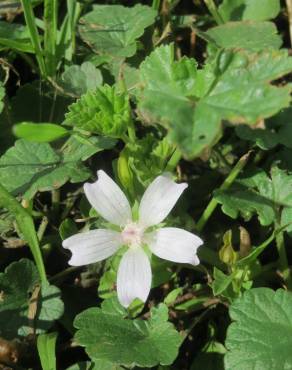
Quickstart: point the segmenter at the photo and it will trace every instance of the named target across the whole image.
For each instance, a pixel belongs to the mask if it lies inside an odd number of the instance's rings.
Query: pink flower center
[[[143,230],[138,224],[134,223],[130,223],[126,225],[121,234],[122,236],[123,243],[129,246],[136,246],[136,247],[141,245],[143,236]]]

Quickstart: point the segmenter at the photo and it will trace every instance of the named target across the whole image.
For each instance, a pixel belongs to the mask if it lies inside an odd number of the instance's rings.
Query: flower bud
[[[117,162],[117,170],[119,179],[124,188],[128,190],[131,195],[133,192],[133,174],[129,166],[128,160],[129,160],[128,152],[126,148],[124,148],[121,152]]]
[[[224,234],[223,239],[223,245],[219,251],[219,257],[221,261],[228,265],[232,265],[237,261],[238,257],[238,253],[233,249],[232,242],[232,230],[229,230]]]
[[[240,232],[240,242],[239,253],[241,258],[248,256],[250,252],[251,248],[251,242],[249,233],[244,227],[240,226],[239,228]]]

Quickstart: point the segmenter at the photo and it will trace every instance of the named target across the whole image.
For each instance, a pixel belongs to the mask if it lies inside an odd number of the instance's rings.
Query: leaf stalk
[[[236,179],[247,163],[251,152],[249,152],[242,156],[233,168],[225,180],[219,188],[219,190],[225,190],[229,188]],[[218,205],[218,201],[213,196],[204,211],[197,224],[197,229],[200,233],[201,232],[209,219]]]

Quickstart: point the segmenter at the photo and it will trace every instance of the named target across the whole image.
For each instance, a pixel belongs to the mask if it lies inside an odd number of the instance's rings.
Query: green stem
[[[132,120],[131,118],[128,126],[128,135],[131,142],[135,143],[136,141],[136,134],[134,124]]]
[[[45,232],[48,225],[48,219],[45,215],[42,219],[41,223],[38,229],[37,235],[39,240],[40,243],[43,237]]]
[[[153,0],[152,3],[152,8],[155,10],[159,11],[160,7],[161,0]]]
[[[276,234],[276,245],[279,256],[279,267],[282,274],[284,280],[289,282],[291,278],[290,273],[285,247],[284,233],[283,229]],[[278,222],[275,222],[275,230],[279,229],[279,227],[280,227]]]
[[[181,158],[182,157],[181,152],[178,148],[176,148],[170,158],[166,165],[165,170],[165,171],[170,172],[172,172],[174,170]]]
[[[118,81],[122,90],[124,93],[124,94],[128,95],[128,91],[127,86],[125,81],[123,71],[124,65],[122,62],[120,65],[118,77]],[[129,117],[128,128],[128,135],[130,142],[135,143],[136,141],[136,136],[135,127],[131,116]],[[127,143],[127,139],[123,138],[120,138],[126,143]]]
[[[66,279],[68,275],[81,269],[81,266],[71,266],[73,267],[68,267],[68,268],[64,270],[49,278],[50,282],[51,283],[55,283],[53,284],[59,283],[65,279]]]
[[[231,171],[228,176],[222,184],[219,189],[220,190],[225,190],[229,188],[235,180],[247,163],[250,153],[249,151],[248,153],[241,157]],[[218,202],[213,196],[211,200],[205,209],[197,224],[197,229],[200,233],[202,231],[209,218],[210,218],[216,208],[218,204]]]
[[[223,271],[227,270],[226,269],[226,265],[221,261],[220,260],[218,256],[218,252],[216,252],[208,247],[204,246],[206,247],[200,248],[198,249],[198,253],[200,261],[203,261],[208,264],[212,266],[214,266]]]
[[[57,215],[59,211],[60,203],[60,190],[58,189],[56,189],[52,191],[52,210],[55,215]]]
[[[53,101],[51,107],[49,119],[49,122],[54,122],[53,118],[54,118],[56,103],[57,94],[57,90],[55,87]]]
[[[183,341],[184,341],[197,325],[205,318],[211,309],[212,309],[220,302],[219,299],[215,298],[214,298],[210,300],[210,304],[206,307],[206,305],[200,308],[207,308],[198,316],[196,316],[192,323],[190,325],[183,334]]]
[[[207,7],[209,11],[218,25],[223,24],[224,22],[213,0],[204,0],[205,4]]]

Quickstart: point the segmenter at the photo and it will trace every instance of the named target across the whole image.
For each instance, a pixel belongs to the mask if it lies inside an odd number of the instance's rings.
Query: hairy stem
[[[58,189],[54,189],[56,190],[52,190],[52,211],[54,215],[57,215],[59,213],[60,205],[60,190]]]
[[[181,153],[179,149],[177,148],[176,148],[170,158],[165,167],[165,171],[170,172],[172,172],[174,170],[181,158]]]
[[[292,284],[289,266],[285,248],[284,231],[285,230],[279,230],[279,231],[276,235],[276,245],[279,256],[279,269],[281,272],[283,278],[289,287],[290,289]],[[275,221],[275,230],[279,229],[280,227],[279,221]]]
[[[37,234],[39,241],[40,243],[44,235],[46,229],[48,225],[48,219],[45,215],[42,219],[41,223],[38,229]]]
[[[223,24],[224,22],[213,0],[204,0],[205,4],[207,7],[209,11],[218,25]]]
[[[152,8],[155,10],[159,11],[160,5],[161,0],[153,0],[152,3]]]
[[[66,279],[69,275],[81,269],[83,267],[79,266],[71,266],[64,270],[49,278],[50,283],[55,283],[53,284],[59,283]]]
[[[231,171],[228,176],[222,184],[219,189],[220,190],[225,190],[229,188],[238,176],[247,163],[250,155],[250,151],[248,153],[241,157]],[[207,206],[204,211],[197,224],[197,229],[199,232],[202,231],[209,218],[210,218],[216,208],[218,204],[218,202],[213,196],[212,198]]]

